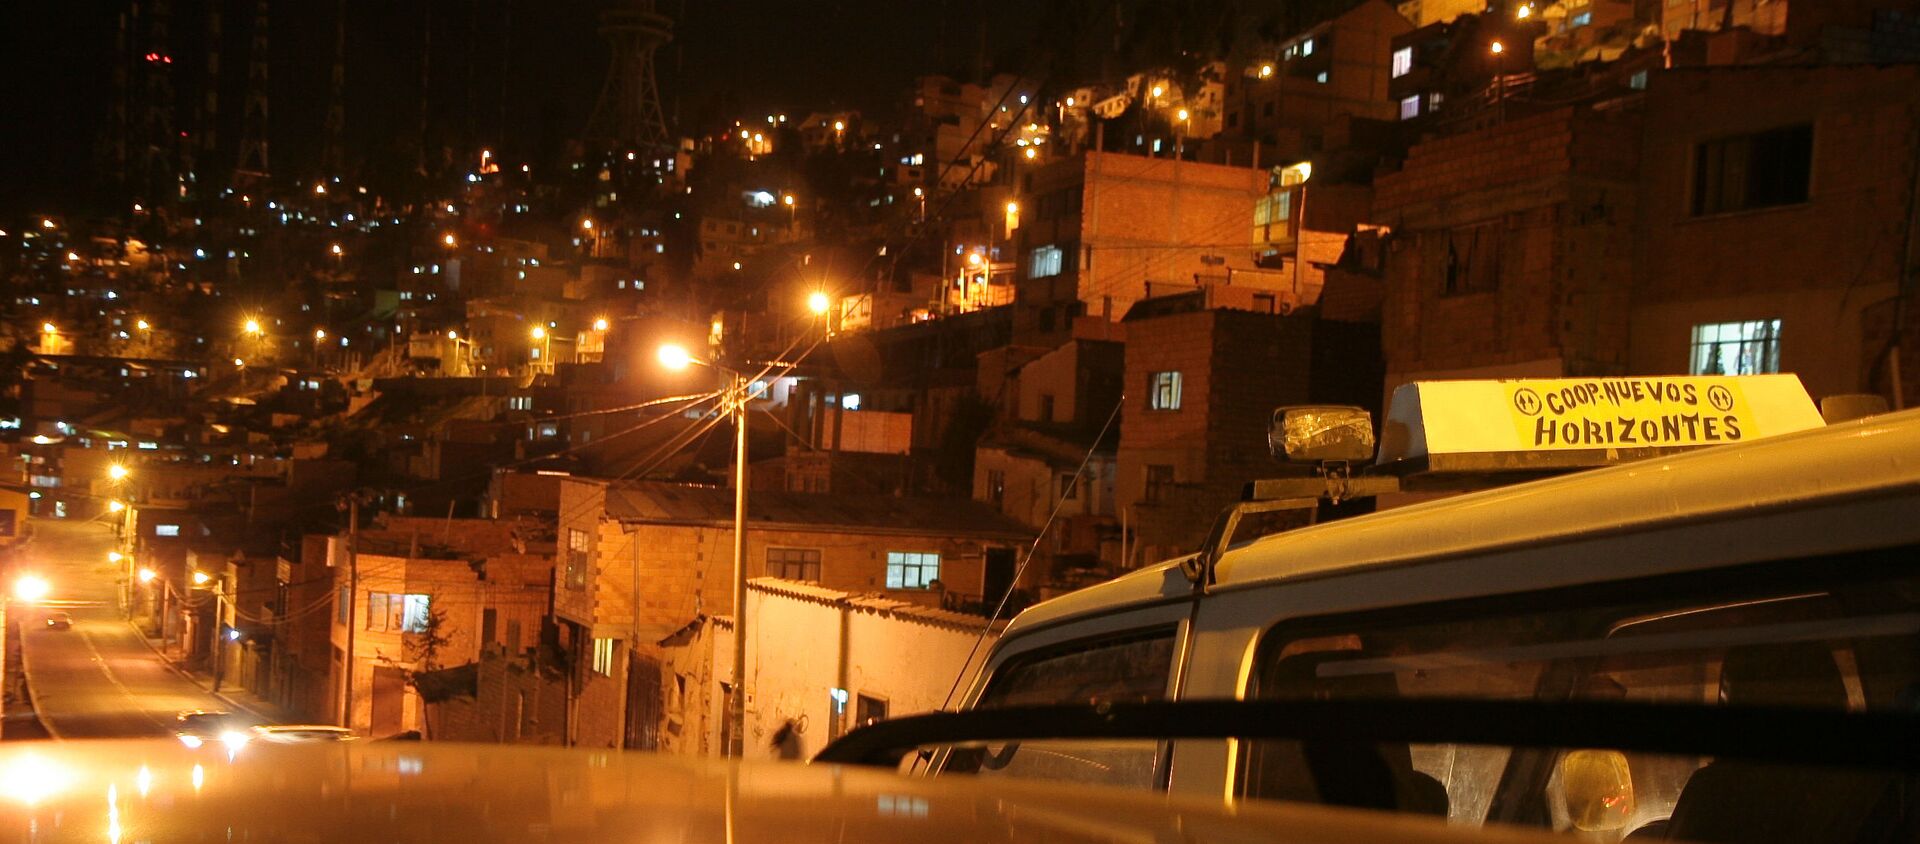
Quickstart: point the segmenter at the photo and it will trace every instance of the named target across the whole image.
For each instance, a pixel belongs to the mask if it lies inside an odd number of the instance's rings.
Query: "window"
[[[997,506],[1004,503],[1006,484],[1006,476],[1004,470],[992,469],[987,471],[986,490],[987,500]]]
[[[1018,706],[1154,702],[1164,699],[1172,668],[1174,638],[1171,630],[1155,630],[1088,642],[1077,642],[1013,657],[995,673],[976,708],[985,709]],[[942,772],[1043,779],[1152,789],[1158,786],[1162,743],[1150,740],[1088,741],[1028,741],[955,750]]]
[[[1691,210],[1695,216],[1788,205],[1806,202],[1809,196],[1814,129],[1809,123],[1759,133],[1703,142],[1695,147]]]
[[[1399,119],[1406,120],[1417,118],[1420,113],[1421,96],[1416,94],[1401,99],[1399,103]]]
[[[1755,321],[1703,324],[1693,327],[1690,373],[1696,375],[1747,375],[1779,372],[1780,362],[1780,334],[1783,320],[1770,319]]]
[[[1330,71],[1322,70],[1315,75],[1315,81],[1320,84],[1328,84],[1330,77]]]
[[[1591,10],[1587,10],[1572,15],[1568,20],[1568,27],[1573,28],[1586,26],[1592,23],[1592,14]]]
[[[886,585],[888,589],[928,589],[939,577],[940,555],[936,553],[890,551],[887,555],[887,566]]]
[[[860,693],[856,696],[855,713],[855,726],[864,726],[887,718],[889,708],[888,703],[885,699],[873,697]]]
[[[427,633],[431,626],[430,596],[423,594],[407,594],[401,597],[403,606],[401,629],[408,633]]]
[[[1146,465],[1145,471],[1144,503],[1157,504],[1168,500],[1169,494],[1175,481],[1173,467],[1169,465]]]
[[[513,410],[530,411],[533,407],[533,400],[531,396],[524,395],[509,397],[507,404],[509,409]]]
[[[1290,220],[1293,191],[1289,189],[1272,192],[1256,200],[1254,214],[1255,241],[1270,241],[1291,236]]]
[[[790,580],[818,583],[820,581],[821,559],[821,550],[813,549],[769,547],[767,551],[767,562],[766,569],[769,576]]]
[[[592,641],[593,649],[592,670],[595,674],[611,677],[614,672],[615,656],[619,640],[594,637]]]
[[[1151,372],[1148,382],[1148,410],[1180,410],[1182,395],[1182,373],[1177,371]]]
[[[1300,46],[1300,55],[1303,57],[1312,55],[1314,51],[1315,43],[1313,39],[1306,39]]]
[[[1645,70],[1641,70],[1631,75],[1628,83],[1630,89],[1637,90],[1646,90],[1649,78],[1649,71]]]
[[[180,526],[176,524],[158,524],[155,528],[155,535],[159,537],[178,537],[180,534]]]
[[[1435,91],[1429,94],[1427,104],[1427,111],[1430,113],[1438,111],[1444,102],[1444,93]]]
[[[587,569],[590,561],[590,534],[586,531],[569,527],[567,535],[567,550],[565,562],[566,585],[571,588],[584,588],[586,584]]]
[[[1501,276],[1504,239],[1502,225],[1496,221],[1457,229],[1445,234],[1446,239],[1442,270],[1442,295],[1460,295],[1486,292],[1498,289]]]
[[[350,624],[350,605],[351,595],[349,587],[342,586],[338,588],[336,598],[336,623],[343,625]]]
[[[1058,499],[1068,501],[1075,500],[1078,494],[1077,473],[1058,473],[1057,480]]]
[[[1053,244],[1034,248],[1030,253],[1028,277],[1036,279],[1057,276],[1062,272],[1063,251]]]
[[[1392,55],[1391,74],[1392,78],[1398,78],[1411,72],[1413,63],[1413,47],[1403,47],[1394,51]]]
[[[1583,700],[1698,706],[1784,707],[1832,711],[1905,710],[1920,675],[1919,583],[1906,565],[1912,547],[1598,586],[1594,585],[1483,600],[1283,623],[1264,636],[1255,654],[1251,696],[1264,699],[1457,698],[1552,701]],[[1605,841],[1664,820],[1667,837],[1690,840],[1763,840],[1753,823],[1796,829],[1845,829],[1842,840],[1890,840],[1902,811],[1880,801],[1893,781],[1847,770],[1812,771],[1769,765],[1766,773],[1730,760],[1593,749],[1387,743],[1308,758],[1296,741],[1246,742],[1243,796],[1393,807],[1445,816],[1453,823],[1522,822],[1565,831],[1612,831]],[[1618,772],[1622,800],[1608,803],[1611,818],[1573,814],[1562,781],[1570,769],[1599,760]],[[1777,811],[1755,808],[1752,795],[1772,793],[1761,782],[1807,783],[1822,794],[1858,793],[1861,799],[1831,801],[1791,785],[1794,806]],[[1356,763],[1389,774],[1385,794],[1357,781],[1315,783],[1314,770],[1358,770]]]

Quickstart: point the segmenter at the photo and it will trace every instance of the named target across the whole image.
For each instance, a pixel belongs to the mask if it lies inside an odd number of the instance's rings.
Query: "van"
[[[1826,427],[1793,377],[1644,379],[1642,385],[1601,382],[1475,382],[1411,384],[1397,391],[1373,467],[1315,433],[1372,427],[1324,409],[1276,414],[1276,452],[1295,450],[1319,459],[1313,474],[1275,483],[1297,492],[1250,496],[1217,528],[1213,546],[1029,608],[1012,621],[967,692],[962,708],[1221,700],[1622,702],[1769,711],[1920,713],[1920,412],[1890,413]],[[1378,806],[1445,817],[1457,824],[1512,823],[1583,832],[1599,840],[1908,840],[1914,829],[1912,781],[1873,773],[1741,764],[1712,756],[1453,744],[1383,743],[1366,763],[1391,774],[1391,795],[1351,801],[1296,740],[1137,739],[1020,742],[931,758],[937,771],[1068,780],[1230,799],[1281,799]],[[1337,495],[1472,486],[1491,488],[1243,540],[1232,534],[1238,516],[1316,485]],[[1596,781],[1609,799],[1567,801],[1569,789],[1591,794]]]

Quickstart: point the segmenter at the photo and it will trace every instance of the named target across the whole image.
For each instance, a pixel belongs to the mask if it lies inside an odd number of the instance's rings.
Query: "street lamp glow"
[[[446,335],[449,340],[458,340],[458,335],[457,330],[451,329],[447,331]]]
[[[50,584],[43,578],[33,575],[25,575],[16,580],[14,588],[14,595],[16,599],[29,603],[38,601],[46,597],[50,591]]]
[[[834,121],[834,129],[837,133],[845,130],[845,123],[842,121]]]
[[[1190,116],[1189,110],[1185,108],[1181,108],[1176,111],[1177,119],[1183,122],[1189,120]]]
[[[657,354],[658,362],[668,370],[677,371],[685,370],[692,362],[691,356],[685,348],[676,344],[667,344],[660,347]]]
[[[1274,72],[1274,66],[1271,64],[1263,64],[1259,69],[1259,78],[1270,78]]]
[[[330,245],[330,253],[337,256],[343,255],[343,249],[341,245],[336,243]]]
[[[609,322],[606,318],[602,317],[596,319],[593,324],[594,330],[603,332],[608,330],[609,326]]]
[[[49,218],[43,218],[41,224],[43,229],[51,230],[56,228],[56,223]]]
[[[1505,48],[1502,42],[1496,40],[1491,43],[1489,47],[1490,53],[1497,55],[1502,54]]]
[[[243,327],[243,333],[249,335],[259,335],[263,333],[263,329],[261,323],[256,319],[250,318],[245,320]]]
[[[324,341],[327,336],[325,329],[315,329],[314,334],[314,339],[317,341]]]
[[[808,307],[815,315],[825,315],[829,309],[831,302],[829,296],[823,291],[813,291],[808,298]]]
[[[108,465],[108,475],[111,480],[116,481],[120,481],[126,479],[130,474],[130,470],[123,464],[116,463]]]
[[[158,577],[157,573],[154,569],[148,568],[143,568],[138,571],[137,576],[138,580],[142,583],[151,583]]]
[[[582,229],[588,231],[592,231],[594,227],[593,219],[587,218],[582,220],[581,225]]]
[[[108,561],[116,563],[121,561],[124,559],[124,555],[120,552],[116,551],[110,551],[107,555]]]
[[[136,328],[142,331],[150,330],[151,325],[146,319],[141,319],[136,322]]]
[[[327,191],[324,183],[317,183],[314,187],[314,193],[317,195],[326,195]]]
[[[115,513],[123,512],[126,507],[124,502],[116,500],[109,501],[108,508],[110,512]],[[118,557],[118,552],[110,552],[109,557],[117,561]]]
[[[50,322],[45,322],[41,327],[42,332],[48,334],[57,334],[58,332],[57,326]]]
[[[1160,85],[1155,85],[1151,90],[1152,97],[1159,98],[1164,95],[1164,87]]]
[[[791,194],[787,194],[783,196],[783,205],[792,206],[795,204],[795,197]]]
[[[1531,5],[1521,5],[1516,11],[1516,18],[1520,20],[1525,20],[1531,17],[1533,13],[1533,9]]]
[[[1006,213],[1009,215],[1016,215],[1019,211],[1019,204],[1015,201],[1009,201],[1006,205]]]
[[[457,242],[455,235],[451,233],[448,233],[443,236],[442,241],[445,246],[450,247],[456,246]]]
[[[531,337],[536,340],[541,340],[545,338],[547,333],[545,327],[536,325],[531,330]]]
[[[982,259],[978,252],[968,253],[967,262],[970,266],[980,266]]]
[[[205,571],[193,571],[191,578],[194,585],[204,585],[211,581],[211,577]]]

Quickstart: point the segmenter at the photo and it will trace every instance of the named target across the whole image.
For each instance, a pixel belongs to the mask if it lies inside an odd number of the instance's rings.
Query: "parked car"
[[[47,614],[44,619],[44,623],[47,629],[51,630],[62,631],[70,630],[72,626],[72,619],[70,613],[63,611],[56,611]]]

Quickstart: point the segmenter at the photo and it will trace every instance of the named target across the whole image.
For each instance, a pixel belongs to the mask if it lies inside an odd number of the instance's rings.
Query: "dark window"
[[[812,549],[769,547],[767,551],[767,573],[771,576],[789,580],[809,582],[820,582],[821,550]]]
[[[986,492],[988,500],[997,506],[1003,504],[1006,486],[1006,476],[1003,470],[994,469],[987,472],[987,488]]]
[[[586,584],[587,570],[590,563],[590,544],[588,531],[569,528],[565,564],[565,573],[566,585],[570,588],[584,588]]]
[[[855,726],[862,726],[888,718],[888,702],[884,699],[872,697],[864,694],[856,696],[855,715]]]
[[[1502,263],[1503,232],[1499,223],[1485,223],[1451,231],[1447,234],[1446,249],[1443,259],[1443,295],[1458,295],[1486,292],[1498,289]]]
[[[1157,504],[1167,500],[1174,482],[1174,473],[1172,465],[1147,465],[1146,469],[1144,499],[1146,504]]]
[[[1801,203],[1808,200],[1810,186],[1813,128],[1809,123],[1760,133],[1708,141],[1695,146],[1692,211],[1695,216]]]

